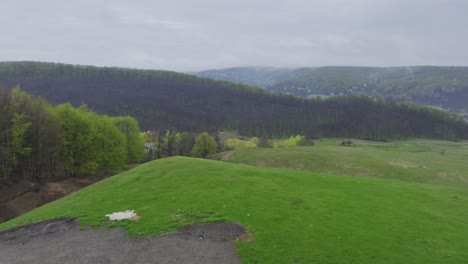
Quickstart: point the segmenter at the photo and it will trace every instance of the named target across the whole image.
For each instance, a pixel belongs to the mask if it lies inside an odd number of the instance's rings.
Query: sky
[[[13,61],[26,60],[69,63],[76,64],[170,70],[186,72],[242,66],[300,67],[335,66],[402,66],[423,65],[468,66],[468,0],[232,0],[227,1],[219,0],[136,0],[132,1],[104,0],[57,1],[53,0],[0,0],[0,61]]]

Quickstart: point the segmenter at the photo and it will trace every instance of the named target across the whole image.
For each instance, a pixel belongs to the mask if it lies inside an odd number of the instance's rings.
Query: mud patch
[[[254,241],[253,236],[251,233],[244,233],[246,234],[242,234],[238,239],[239,241],[247,243],[250,243]]]
[[[98,181],[104,177],[98,176],[92,176],[84,178],[72,178],[55,182],[50,182],[42,184],[39,184],[31,182],[26,182],[5,186],[0,185],[0,222],[7,221],[33,209],[83,188],[86,186]]]
[[[81,230],[79,223],[72,219],[62,218],[19,227],[8,231],[0,232],[0,249],[1,263],[123,263],[242,263],[237,255],[232,242],[241,239],[245,236],[245,228],[238,224],[221,222],[206,224],[198,224],[182,228],[178,232],[160,236],[136,239],[131,239],[124,230],[119,228],[105,229],[87,229]]]

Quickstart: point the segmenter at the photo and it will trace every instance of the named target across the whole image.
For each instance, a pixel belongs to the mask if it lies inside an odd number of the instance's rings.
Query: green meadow
[[[97,183],[61,199],[43,206],[1,225],[0,231],[20,225],[58,217],[76,217],[82,225],[114,227],[118,226],[126,229],[131,236],[138,237],[167,233],[183,226],[201,222],[225,221],[242,223],[251,235],[234,243],[244,263],[464,263],[468,257],[468,189],[444,185],[456,185],[454,180],[421,180],[417,173],[409,173],[410,178],[385,176],[385,172],[394,173],[400,170],[400,166],[385,165],[385,157],[395,157],[388,162],[406,162],[415,166],[426,166],[428,171],[438,171],[435,166],[444,162],[438,159],[432,164],[420,164],[418,159],[409,159],[415,153],[423,155],[429,163],[432,156],[448,161],[439,169],[448,173],[457,173],[463,169],[463,164],[449,170],[456,147],[451,148],[442,155],[435,152],[445,147],[436,142],[424,152],[423,144],[402,145],[383,147],[364,142],[348,148],[335,146],[337,142],[326,141],[309,148],[285,149],[252,149],[233,153],[231,161],[241,162],[242,155],[251,155],[252,159],[261,155],[286,156],[276,164],[267,157],[262,165],[259,159],[255,165],[297,168],[292,156],[287,156],[285,152],[311,153],[304,157],[304,167],[297,170],[254,166],[227,162],[180,157],[173,157],[150,162]],[[316,170],[313,161],[332,154],[334,150],[341,153],[341,160],[356,167],[349,174],[344,167],[337,170],[326,167],[335,163],[327,158]],[[137,222],[127,220],[111,224],[104,215],[121,210],[133,210],[143,218]],[[356,155],[367,158],[359,167],[350,161],[359,159]],[[339,174],[356,175],[362,168],[366,176],[356,177],[344,176]],[[365,171],[365,164],[372,164],[373,160],[383,160]],[[368,177],[375,171],[379,171],[378,177]],[[416,181],[442,183],[436,184],[417,183]],[[374,153],[390,155],[377,158]],[[459,156],[466,151],[461,146]],[[313,151],[326,153],[313,155]]]
[[[366,176],[390,179],[397,179],[406,181],[450,186],[455,187],[468,188],[468,141],[457,142],[430,140],[410,140],[390,142],[377,142],[358,140],[354,140],[350,147],[340,146],[341,140],[329,140],[316,140],[314,146],[287,148],[271,148],[237,149],[231,152],[219,154],[213,158],[221,159],[225,156],[224,160],[235,163],[247,164],[257,166],[285,168],[308,171],[321,174],[360,176]]]

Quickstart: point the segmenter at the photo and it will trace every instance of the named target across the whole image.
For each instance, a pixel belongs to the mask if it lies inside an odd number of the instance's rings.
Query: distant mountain
[[[260,88],[223,81],[217,81],[174,72],[107,67],[101,67],[32,62],[2,62],[0,66],[0,87],[10,88],[19,84],[22,89],[34,95],[42,96],[52,103],[70,102],[77,107],[84,102],[94,111],[111,115],[131,115],[139,121],[142,128],[146,130],[162,130],[169,129],[198,132],[202,131],[237,130],[241,135],[265,137],[283,137],[295,134],[301,134],[312,137],[348,137],[374,139],[384,139],[414,137],[441,138],[450,139],[468,138],[468,123],[444,111],[411,105],[393,103],[361,97],[335,97],[325,100],[310,100],[284,95],[275,95]]]
[[[238,83],[265,88],[273,85],[283,80],[287,79],[294,70],[286,68],[260,67],[236,67],[234,68],[230,68],[219,70],[210,70],[193,73],[195,75],[200,77],[209,78],[217,80],[222,80],[231,82]]]
[[[308,98],[318,96],[355,95],[366,95],[371,97],[399,102],[409,102],[438,107],[457,112],[468,112],[468,67],[412,66],[414,67],[332,67],[302,68],[283,73],[272,78],[267,78],[268,82],[265,82],[263,77],[259,77],[260,82],[259,86],[273,92],[289,94]],[[249,83],[255,84],[255,70],[251,68],[238,68],[243,70],[232,74],[232,69],[203,72],[205,77],[227,80],[242,83],[247,83],[244,76],[248,76]]]

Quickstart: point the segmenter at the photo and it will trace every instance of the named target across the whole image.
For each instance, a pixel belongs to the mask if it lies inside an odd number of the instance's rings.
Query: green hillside
[[[139,222],[124,221],[110,226],[123,226],[132,236],[143,236],[173,231],[178,227],[197,222],[224,221],[238,222],[246,226],[253,235],[253,241],[235,243],[243,263],[462,263],[467,260],[468,228],[468,194],[466,190],[433,185],[410,183],[403,181],[365,177],[330,176],[291,170],[258,167],[214,161],[179,157],[174,157],[144,164],[134,169],[102,181],[73,194],[32,211],[0,226],[0,231],[19,225],[62,216],[77,217],[82,224],[96,226],[107,225],[105,214],[128,209],[134,210],[143,217]]]
[[[389,142],[377,142],[358,140],[353,140],[353,144],[349,147],[340,146],[341,140],[316,141],[315,146],[273,149],[269,148],[243,149],[238,149],[229,154],[229,162],[271,167],[297,169],[323,174],[327,174],[359,176],[368,176],[391,179],[396,179],[413,182],[436,184],[457,187],[468,187],[468,165],[466,161],[468,156],[468,142],[457,142],[426,140],[413,140]],[[227,154],[219,153],[216,158],[221,158]]]

